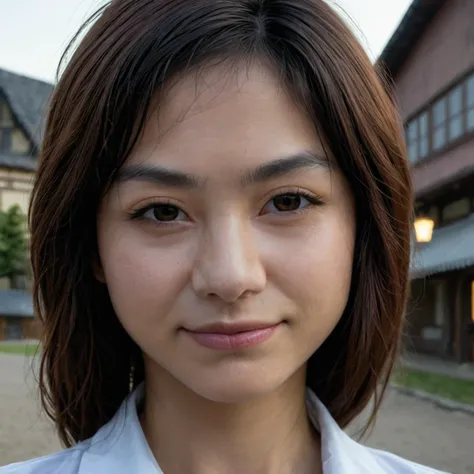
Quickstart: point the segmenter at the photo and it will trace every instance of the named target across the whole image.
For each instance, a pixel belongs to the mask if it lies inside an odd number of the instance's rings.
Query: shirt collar
[[[313,425],[320,433],[321,445],[321,454],[324,474],[386,474],[387,471],[381,467],[376,458],[367,447],[359,444],[346,434],[339,426],[325,406],[312,391],[308,387],[306,397],[308,415]]]
[[[95,436],[89,441],[90,444],[83,456],[78,474],[89,474],[95,472],[102,473],[128,473],[132,472],[152,474],[163,474],[153,455],[143,432],[137,411],[138,406],[144,396],[144,385],[142,384],[127,397],[111,421],[97,432]]]
[[[154,457],[143,433],[137,412],[137,407],[144,395],[144,388],[143,384],[127,397],[111,421],[98,431],[96,435],[87,442],[89,444],[84,453],[78,474],[88,474],[92,472],[112,472],[116,473],[141,472],[152,474],[163,474]],[[365,447],[355,442],[339,427],[326,408],[313,392],[307,389],[307,409],[310,420],[321,436],[321,444],[323,468],[324,474],[360,474],[369,472],[373,474],[383,474],[387,471],[382,470],[375,457],[370,455],[370,451]]]

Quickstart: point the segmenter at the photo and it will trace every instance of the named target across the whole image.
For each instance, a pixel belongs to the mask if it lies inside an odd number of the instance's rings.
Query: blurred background
[[[331,3],[346,20],[362,43],[373,62],[384,68],[393,81],[395,97],[405,126],[406,140],[416,194],[410,298],[402,352],[375,429],[363,442],[431,466],[458,474],[474,474],[474,33],[474,0],[339,0]],[[65,47],[86,18],[106,2],[94,0],[0,0],[0,465],[50,453],[61,448],[52,428],[40,411],[35,386],[35,374],[41,329],[33,314],[28,259],[28,234],[25,220],[44,123],[44,112],[56,79],[56,69]],[[363,417],[348,430],[356,435]]]

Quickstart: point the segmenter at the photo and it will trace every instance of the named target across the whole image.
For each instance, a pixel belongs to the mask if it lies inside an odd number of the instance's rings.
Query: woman
[[[412,196],[401,126],[396,112],[368,58],[341,19],[322,0],[112,0],[86,34],[63,73],[51,100],[31,210],[31,252],[35,283],[35,309],[45,325],[40,384],[43,403],[68,451],[0,469],[2,474],[185,473],[426,473],[435,471],[357,444],[341,431],[376,397],[372,423],[397,354],[407,293]]]

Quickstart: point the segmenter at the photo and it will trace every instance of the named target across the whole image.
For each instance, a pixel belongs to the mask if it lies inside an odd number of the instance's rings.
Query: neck
[[[204,399],[182,385],[175,379],[159,370],[159,377],[155,367],[147,372],[144,409],[141,416],[143,428],[151,449],[159,463],[162,470],[168,474],[202,474],[207,473],[232,474],[245,472],[249,474],[284,474],[288,473],[311,474],[322,472],[321,464],[319,438],[313,431],[306,415],[305,398],[305,370],[303,369],[276,391],[246,403],[238,404],[219,403]]]

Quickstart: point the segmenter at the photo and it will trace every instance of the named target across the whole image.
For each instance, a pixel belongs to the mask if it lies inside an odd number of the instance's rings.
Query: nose
[[[204,234],[195,263],[192,276],[192,284],[195,292],[201,297],[217,297],[226,302],[231,303],[251,294],[258,294],[263,290],[266,284],[266,274],[260,258],[260,255],[254,234],[250,224],[243,223],[236,217],[228,216]]]

